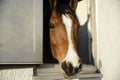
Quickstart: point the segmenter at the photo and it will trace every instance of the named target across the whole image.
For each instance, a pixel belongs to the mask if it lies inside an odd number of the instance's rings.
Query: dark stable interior
[[[43,63],[57,63],[57,60],[53,58],[51,51],[49,37],[49,20],[51,15],[51,11],[49,5],[49,0],[43,0]],[[79,28],[79,32],[77,33],[79,33],[78,42],[78,52],[80,56],[82,59],[82,63],[85,64],[93,64],[92,49],[91,45],[92,41],[92,39],[93,38],[89,37],[88,36],[89,33],[87,28],[88,24],[87,26],[89,18],[88,16],[88,19],[84,25],[80,25],[83,26]],[[89,43],[88,41],[89,38]]]

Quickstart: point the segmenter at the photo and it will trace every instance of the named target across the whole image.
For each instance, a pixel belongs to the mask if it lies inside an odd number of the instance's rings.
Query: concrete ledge
[[[34,76],[35,80],[59,80],[64,79],[64,78],[60,70],[60,68],[58,64],[44,64],[39,66],[36,68],[36,72],[37,74],[38,75]],[[81,72],[75,76],[77,79],[86,79],[90,80],[88,79],[93,78],[93,80],[97,80],[97,78],[100,80],[100,79],[102,76],[102,74],[96,69],[98,68],[96,68],[92,65],[83,65],[83,68]]]

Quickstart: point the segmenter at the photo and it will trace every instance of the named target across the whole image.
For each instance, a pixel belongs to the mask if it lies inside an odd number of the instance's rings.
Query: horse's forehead
[[[63,18],[64,20],[63,16],[66,16],[66,18],[70,17],[69,18],[71,17],[67,14],[62,14],[56,13],[54,10],[51,15],[51,17],[50,22],[53,23],[58,23],[56,22],[61,23],[62,22],[63,24]]]
[[[51,19],[53,20],[56,19],[60,19],[62,17],[55,12],[57,11],[53,11],[51,15]]]

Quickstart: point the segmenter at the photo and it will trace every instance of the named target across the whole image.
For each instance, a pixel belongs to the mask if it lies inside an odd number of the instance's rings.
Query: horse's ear
[[[57,0],[49,0],[49,2],[51,10],[54,10],[57,4]]]
[[[76,10],[77,6],[78,0],[69,0],[69,6],[71,9]]]

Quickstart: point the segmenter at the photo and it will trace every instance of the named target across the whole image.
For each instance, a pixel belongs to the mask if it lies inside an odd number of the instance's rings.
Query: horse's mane
[[[56,13],[59,15],[65,14],[63,15],[67,14],[71,14],[72,15],[78,20],[77,18],[76,11],[75,11],[65,4],[64,3],[60,3],[56,5]]]

